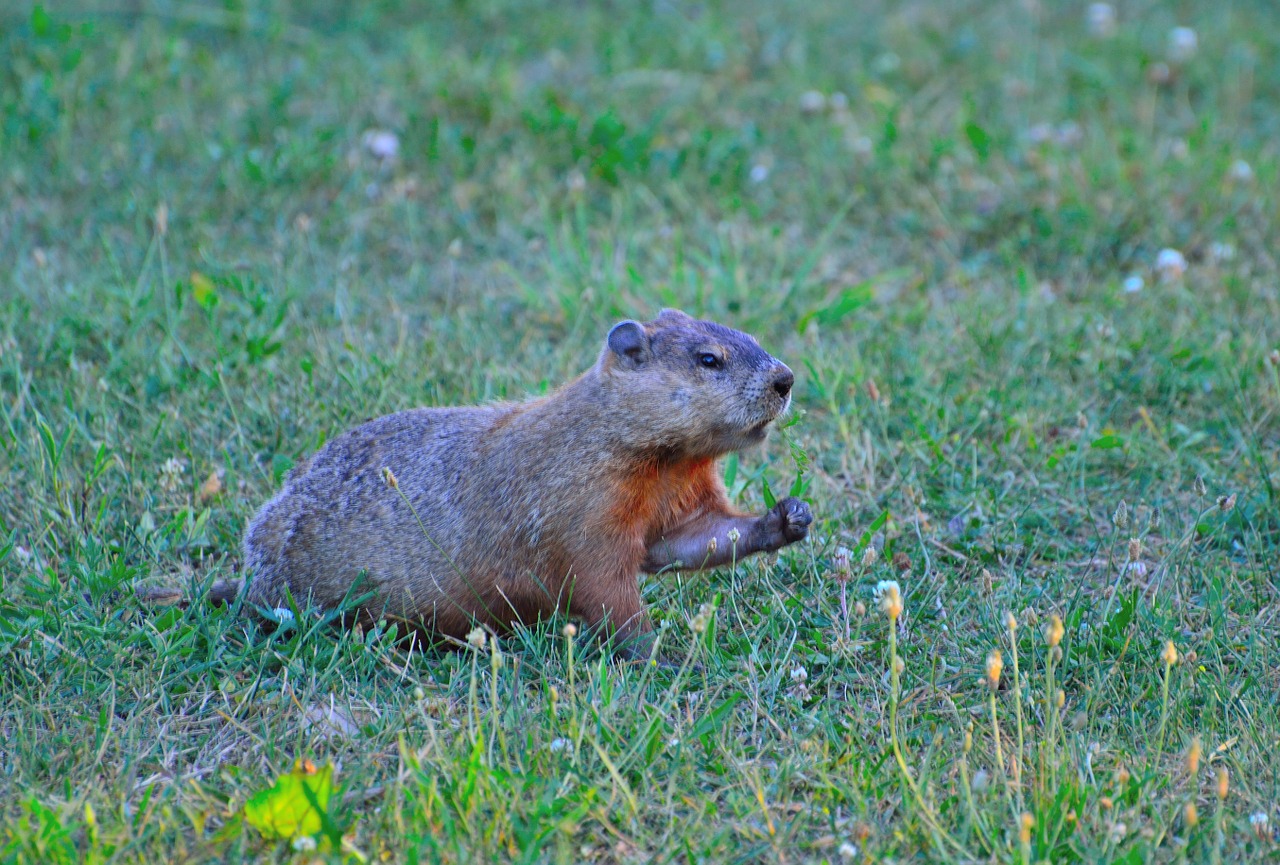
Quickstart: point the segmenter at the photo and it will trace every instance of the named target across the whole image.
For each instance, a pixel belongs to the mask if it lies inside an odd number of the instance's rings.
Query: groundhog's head
[[[763,350],[752,336],[712,322],[695,319],[678,310],[665,309],[651,322],[624,321],[611,328],[599,365],[605,387],[617,397],[614,404],[640,416],[645,427],[639,438],[686,455],[718,455],[752,446],[765,440],[770,424],[789,407],[794,376],[790,368]]]

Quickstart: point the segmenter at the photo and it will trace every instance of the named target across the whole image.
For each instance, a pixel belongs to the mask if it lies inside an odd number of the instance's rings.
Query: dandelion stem
[[[1015,710],[1018,741],[1016,757],[1013,766],[1014,780],[1019,814],[1023,809],[1023,797],[1021,780],[1022,774],[1022,763],[1024,752],[1024,731],[1021,698],[1020,680],[1016,626],[1012,626],[1015,621],[1010,617],[1010,623],[1009,634],[1011,643]]]
[[[846,644],[850,641],[850,627],[847,602],[847,585],[843,580],[840,584],[840,599],[844,633],[844,640]]]
[[[1152,772],[1157,771],[1162,755],[1164,744],[1165,732],[1168,715],[1171,672],[1173,664],[1166,660],[1162,688],[1162,694],[1161,715],[1157,735],[1157,746],[1153,762],[1150,768]]]
[[[1013,802],[1010,793],[1006,771],[996,705],[996,687],[991,687],[989,693],[989,704],[996,760],[996,767],[999,778],[1008,806],[1015,816],[1018,812],[1013,809]]]
[[[972,723],[970,724],[970,732],[966,732],[965,745],[960,758],[960,777],[970,818],[980,843],[988,853],[992,853],[992,847],[986,836],[985,830],[979,814],[973,797],[972,784],[968,770],[967,755],[970,748]]]
[[[1046,665],[1046,685],[1045,694],[1047,714],[1047,721],[1046,740],[1040,751],[1040,771],[1037,785],[1042,806],[1047,797],[1050,787],[1047,775],[1048,766],[1050,755],[1057,754],[1056,731],[1056,724],[1058,711],[1056,693],[1054,687],[1054,654],[1052,650],[1048,654]]]
[[[471,669],[469,685],[469,694],[470,710],[468,714],[468,719],[471,729],[473,743],[480,734],[480,715],[478,703],[478,651],[471,650]]]

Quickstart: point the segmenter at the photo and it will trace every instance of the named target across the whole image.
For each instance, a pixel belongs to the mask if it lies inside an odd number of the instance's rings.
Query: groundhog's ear
[[[657,321],[664,321],[670,323],[685,323],[693,321],[693,318],[681,310],[673,308],[664,308],[658,314]]]
[[[607,339],[607,346],[624,368],[633,369],[645,364],[650,359],[650,348],[649,339],[642,326],[637,322],[629,320],[618,323],[612,328]]]

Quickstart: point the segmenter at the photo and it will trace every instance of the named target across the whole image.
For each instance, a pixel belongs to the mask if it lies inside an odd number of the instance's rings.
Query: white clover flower
[[[770,174],[770,170],[768,166],[761,163],[757,163],[752,166],[749,173],[749,178],[752,183],[759,184],[767,180]]]
[[[1046,143],[1054,138],[1054,131],[1052,126],[1047,123],[1036,123],[1027,129],[1024,135],[1027,142],[1034,145]]]
[[[1100,2],[1089,4],[1086,14],[1086,22],[1088,30],[1091,36],[1101,39],[1109,38],[1115,34],[1117,21],[1114,7],[1110,3]]]
[[[790,677],[793,682],[804,683],[808,677],[807,669],[803,666],[797,666],[791,670]]]
[[[799,99],[799,107],[802,112],[808,114],[813,114],[821,112],[826,108],[827,102],[827,98],[822,92],[815,90],[811,90],[803,92]]]
[[[1184,161],[1190,157],[1190,149],[1186,140],[1181,138],[1175,138],[1168,142],[1167,149],[1167,153],[1169,158],[1179,161]]]
[[[271,611],[276,620],[281,623],[288,622],[292,622],[296,619],[291,609],[284,607],[276,607]]]
[[[1208,248],[1208,255],[1211,261],[1218,263],[1222,263],[1234,260],[1236,252],[1235,248],[1232,244],[1223,242],[1212,242]]]
[[[160,469],[159,481],[161,489],[167,492],[173,492],[180,486],[182,476],[186,468],[186,462],[179,458],[171,457],[163,463]]]
[[[571,748],[571,742],[565,738],[556,738],[549,743],[548,747],[551,752],[557,753],[565,750]]]
[[[1084,135],[1083,129],[1077,121],[1066,121],[1059,125],[1053,133],[1054,142],[1059,146],[1065,148],[1073,148],[1077,146],[1083,141]]]
[[[1228,174],[1229,179],[1238,183],[1250,183],[1254,178],[1254,171],[1249,163],[1243,159],[1239,159],[1234,161],[1230,167]]]
[[[901,66],[901,59],[895,52],[886,52],[879,55],[873,60],[872,67],[875,72],[881,75],[887,75],[896,72]]]
[[[857,856],[858,849],[855,845],[849,842],[843,842],[838,849],[838,854],[844,861],[853,861]]]
[[[698,613],[691,619],[691,629],[697,634],[701,634],[705,632],[714,619],[715,608],[710,604],[705,603],[700,606]]]
[[[1160,251],[1157,257],[1155,267],[1162,280],[1167,282],[1175,281],[1183,276],[1187,269],[1187,261],[1180,251],[1170,248],[1165,248]]]
[[[843,546],[838,546],[835,551],[832,557],[832,564],[835,579],[841,582],[846,582],[852,577],[851,563],[851,551],[847,548]]]
[[[373,156],[381,160],[389,160],[395,158],[398,154],[400,143],[398,136],[393,131],[378,129],[370,129],[365,132],[362,138],[362,142],[367,151]]]
[[[1183,64],[1190,60],[1196,53],[1198,46],[1198,38],[1196,33],[1191,27],[1179,26],[1171,30],[1168,37],[1167,57],[1173,64]]]
[[[874,144],[871,138],[865,135],[855,135],[851,134],[846,136],[846,142],[855,155],[862,157],[870,156],[874,149]]]
[[[308,835],[300,835],[291,842],[292,849],[297,852],[311,852],[317,850],[317,843],[315,837]]]
[[[1122,290],[1126,293],[1137,293],[1142,291],[1145,287],[1145,282],[1142,276],[1134,274],[1125,278],[1122,284]]]

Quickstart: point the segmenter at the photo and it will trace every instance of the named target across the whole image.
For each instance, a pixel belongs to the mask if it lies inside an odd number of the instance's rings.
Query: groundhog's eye
[[[707,352],[703,352],[698,355],[698,361],[701,366],[711,369],[717,369],[723,366],[723,361],[715,354]]]

